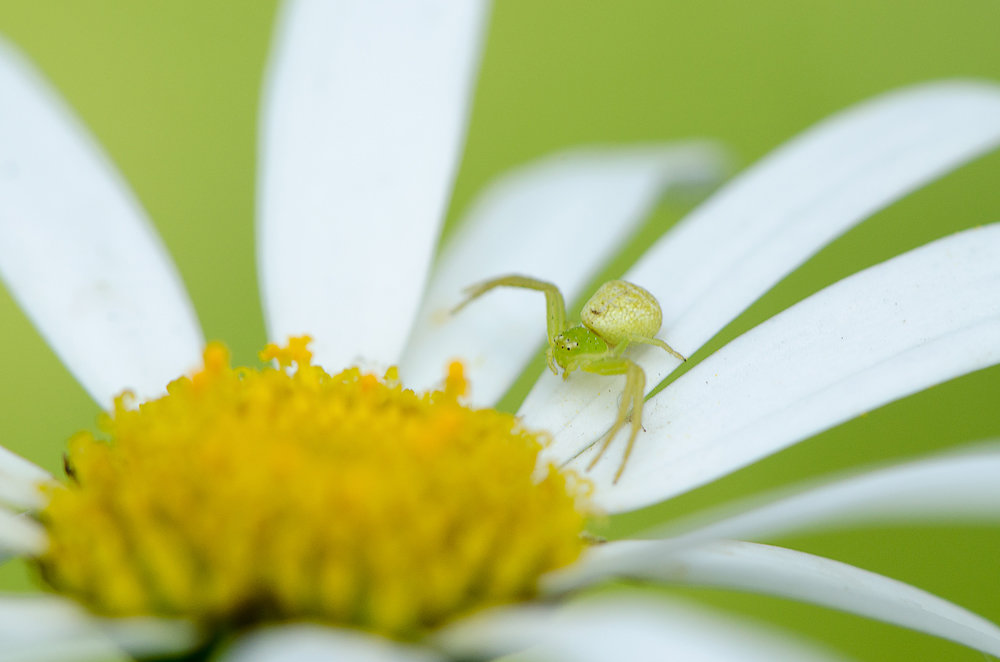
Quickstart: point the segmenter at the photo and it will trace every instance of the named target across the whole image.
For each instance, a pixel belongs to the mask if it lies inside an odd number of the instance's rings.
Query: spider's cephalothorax
[[[635,362],[623,356],[630,344],[648,344],[657,346],[683,361],[684,357],[655,336],[662,323],[662,313],[656,298],[642,287],[625,281],[615,280],[603,284],[586,303],[581,312],[581,325],[568,325],[564,299],[558,288],[552,283],[517,275],[508,275],[477,284],[466,290],[467,297],[454,311],[496,287],[515,287],[542,291],[546,297],[548,346],[547,359],[549,368],[557,375],[562,368],[564,379],[576,369],[603,375],[625,375],[626,381],[622,399],[615,422],[606,434],[595,442],[604,441],[588,468],[593,467],[631,416],[630,436],[622,462],[615,476],[615,482],[621,476],[641,426],[641,418],[645,385],[645,373]]]

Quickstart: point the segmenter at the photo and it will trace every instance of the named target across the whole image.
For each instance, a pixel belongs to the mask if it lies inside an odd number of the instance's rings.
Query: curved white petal
[[[663,307],[664,323],[660,336],[687,357],[767,290],[831,240],[871,214],[928,181],[1000,144],[1000,88],[991,84],[959,81],[926,84],[888,94],[833,116],[772,153],[726,187],[667,234],[625,276],[654,292]],[[621,386],[611,379],[576,374],[566,382],[545,374],[520,409],[528,425],[552,431],[576,449],[592,440],[612,422]],[[677,366],[677,361],[660,350],[633,352],[647,373],[650,389]]]
[[[13,555],[20,556],[34,556],[44,552],[47,546],[47,537],[42,526],[33,520],[22,514],[15,514],[0,508],[0,558]]]
[[[36,512],[42,508],[47,502],[39,484],[22,481],[12,480],[0,471],[0,510],[7,508],[17,511],[25,511]]]
[[[202,641],[203,637],[195,625],[187,621],[153,618],[95,618],[94,622],[103,637],[112,642],[117,648],[141,659],[158,658],[176,655],[194,649]]]
[[[94,617],[71,601],[58,597],[34,595],[0,595],[0,662],[40,662],[70,660],[100,660],[121,659],[123,651],[142,656],[160,656],[180,653],[195,646],[199,640],[197,630],[187,622],[153,619],[111,619]]]
[[[623,448],[614,447],[590,475],[599,484],[598,501],[609,510],[618,511],[654,503],[707,482],[882,404],[1000,361],[1000,223],[962,232],[919,248],[836,283],[744,334],[699,364],[646,404],[643,420],[644,429],[621,481],[610,485]]]
[[[328,662],[332,660],[347,662],[431,662],[442,659],[431,652],[397,643],[387,639],[354,631],[307,625],[288,625],[261,630],[241,638],[219,658],[219,662]]]
[[[51,474],[32,462],[12,452],[0,445],[0,478],[34,482],[42,482],[53,479]]]
[[[720,149],[706,143],[680,143],[652,146],[576,149],[552,155],[517,169],[496,182],[481,195],[440,254],[399,371],[406,385],[425,389],[441,379],[446,362],[457,357],[465,359],[473,388],[472,401],[482,405],[493,404],[513,381],[545,338],[544,296],[536,292],[497,290],[452,317],[448,311],[461,301],[463,289],[482,280],[513,272],[555,282],[571,304],[600,266],[610,260],[667,189],[677,186],[703,185],[721,179],[726,167]]]
[[[101,635],[96,623],[74,604],[62,598],[34,595],[7,595],[0,597],[0,658],[3,662],[38,662],[89,661],[121,659],[120,652],[110,640]]]
[[[779,497],[754,498],[755,505],[746,508],[726,507],[725,512],[696,517],[697,525],[691,526],[682,522],[668,528],[658,529],[642,537],[680,533],[673,539],[676,544],[727,538],[759,539],[851,524],[921,521],[957,523],[966,522],[1000,522],[1000,444],[993,443],[951,453],[832,480],[820,485],[795,489],[791,495],[784,489]]]
[[[65,364],[98,403],[108,407],[114,395],[128,387],[143,397],[162,393],[167,383],[198,364],[203,343],[196,317],[178,274],[141,208],[107,158],[68,109],[26,61],[9,46],[0,41],[0,277]]]
[[[131,662],[128,658],[108,640],[96,635],[81,635],[60,639],[41,639],[30,644],[19,644],[11,645],[4,651],[0,653],[0,662]]]
[[[29,642],[46,638],[58,638],[70,634],[96,629],[94,620],[87,616],[82,610],[69,600],[53,596],[8,594],[0,596],[0,642]]]
[[[270,337],[282,342],[290,335],[312,334],[317,362],[335,370],[361,358],[378,363],[398,360],[422,291],[457,166],[488,7],[484,0],[298,0],[288,3],[280,23],[265,90],[260,154],[258,248],[262,294]]]
[[[574,662],[606,662],[610,660],[627,660],[636,662],[674,660],[689,662],[773,662],[777,660],[795,660],[801,662],[828,662],[845,659],[799,641],[789,634],[759,625],[754,625],[692,606],[648,597],[617,596],[596,599],[560,609],[531,606],[491,610],[457,623],[444,630],[437,642],[457,658],[481,659],[486,655],[501,655],[527,648],[528,659]]]
[[[719,587],[779,596],[830,607],[935,635],[995,655],[1000,655],[1000,628],[985,619],[934,595],[898,581],[839,562],[783,548],[738,541],[720,541],[701,547],[677,549],[672,540],[658,541],[629,541],[610,543],[595,548],[580,562],[564,573],[552,577],[548,589],[561,591],[586,585],[612,577],[625,577],[689,585]]]
[[[44,469],[0,446],[0,503],[17,508],[36,510],[46,503],[38,487],[41,484],[52,480],[52,476]]]

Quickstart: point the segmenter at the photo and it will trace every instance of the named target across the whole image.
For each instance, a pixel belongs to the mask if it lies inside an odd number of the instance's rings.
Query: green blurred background
[[[719,0],[685,3],[661,1],[501,0],[495,8],[462,169],[448,220],[452,228],[480,188],[503,171],[547,152],[583,143],[636,142],[712,136],[730,146],[741,168],[809,125],[846,105],[901,85],[943,77],[1000,78],[1000,5],[994,0],[913,1],[832,0],[820,2]],[[94,131],[149,211],[179,265],[209,338],[224,339],[241,362],[252,361],[264,338],[255,283],[252,225],[256,113],[260,80],[275,10],[274,3],[230,0],[1,0],[0,30],[34,60]],[[872,412],[674,503],[611,523],[612,536],[702,506],[809,476],[1000,435],[1000,369],[987,369]],[[1000,220],[1000,154],[991,155],[908,197],[838,240],[737,320],[723,335],[728,339],[827,283],[933,239],[975,225]],[[847,530],[778,542],[842,560],[919,585],[1000,622],[1000,530],[989,528],[936,526]],[[65,438],[93,422],[97,409],[51,353],[5,292],[0,289],[0,335],[4,368],[0,383],[0,443],[56,471]],[[936,639],[818,608],[773,599],[711,591],[673,592],[805,633],[864,660],[983,660],[983,655]],[[23,590],[31,585],[30,573],[15,563],[0,568],[0,590]],[[664,231],[684,210],[664,204],[644,231],[645,238]],[[644,243],[639,241],[608,273],[620,273]]]

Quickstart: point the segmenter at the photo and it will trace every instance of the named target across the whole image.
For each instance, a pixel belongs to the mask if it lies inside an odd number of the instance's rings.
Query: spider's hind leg
[[[646,381],[644,371],[634,362],[625,358],[614,357],[599,359],[581,366],[584,371],[602,375],[624,375],[626,379],[621,401],[614,423],[607,433],[598,441],[602,444],[588,466],[588,470],[592,469],[604,454],[617,434],[628,421],[631,411],[630,433],[623,458],[614,478],[615,483],[620,479],[629,458],[641,425],[643,402]]]
[[[630,344],[644,344],[656,346],[662,349],[683,362],[687,360],[685,356],[679,353],[664,341],[658,338],[634,335],[627,338],[626,340],[615,347],[615,353],[619,355],[623,354]]]

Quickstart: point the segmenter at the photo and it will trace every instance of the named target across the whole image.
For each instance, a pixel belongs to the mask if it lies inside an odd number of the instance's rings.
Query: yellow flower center
[[[443,390],[417,394],[400,386],[392,370],[382,380],[353,368],[332,376],[312,364],[305,337],[284,348],[269,346],[260,356],[279,365],[262,369],[230,368],[227,350],[214,344],[205,349],[203,370],[169,384],[167,396],[132,407],[124,395],[100,422],[101,436],[82,433],[71,439],[67,462],[70,481],[52,490],[50,502],[41,516],[50,536],[50,549],[38,561],[44,577],[57,590],[75,596],[97,612],[115,615],[185,616],[215,629],[273,620],[308,619],[358,626],[399,637],[415,635],[471,608],[531,597],[541,574],[573,562],[581,551],[587,484],[551,465],[536,467],[543,438],[522,428],[512,416],[488,409],[474,410],[458,403],[467,386],[459,364],[452,364]]]

